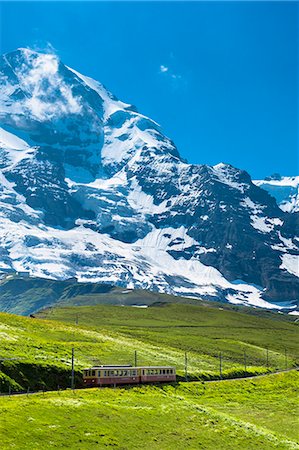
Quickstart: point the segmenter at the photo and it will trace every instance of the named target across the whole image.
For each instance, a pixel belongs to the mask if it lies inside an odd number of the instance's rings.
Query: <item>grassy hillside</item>
[[[267,364],[267,347],[269,366],[276,368],[285,368],[285,362],[289,366],[296,363],[298,348],[298,324],[283,315],[263,312],[250,309],[239,309],[233,310],[231,306],[223,307],[207,304],[201,305],[193,305],[171,304],[146,308],[119,307],[103,305],[78,307],[61,307],[49,309],[41,312],[38,317],[61,321],[86,326],[96,331],[116,332],[127,338],[138,340],[142,344],[138,346],[141,360],[145,363],[146,355],[143,355],[142,347],[150,343],[158,347],[169,349],[169,357],[172,350],[181,353],[180,361],[175,361],[179,366],[183,359],[183,353],[188,351],[190,367],[194,370],[205,370],[215,366],[215,362],[221,351],[224,367],[230,367],[236,363],[243,367],[245,357],[248,365],[263,366]],[[287,352],[287,362],[285,357]]]
[[[151,305],[159,303],[175,303],[197,305],[213,304],[218,306],[219,303],[211,302],[198,299],[187,298],[143,290],[134,290],[98,283],[90,283],[78,282],[75,278],[62,281],[38,278],[17,276],[12,274],[0,279],[0,311],[10,313],[24,315],[29,315],[47,307],[64,305],[75,306],[106,304],[122,306],[120,305]],[[221,304],[224,308],[233,310],[237,309],[252,310],[252,308],[244,307],[237,307],[233,305],[225,303]],[[258,314],[271,315],[271,312],[260,310],[256,310]]]
[[[161,387],[147,386],[113,389],[109,388],[58,392],[25,396],[0,398],[0,422],[1,448],[32,449],[57,448],[83,449],[113,447],[120,449],[203,449],[207,450],[256,449],[298,449],[297,420],[298,404],[298,373],[291,372],[256,379],[226,381],[210,383],[185,383],[174,386],[166,385]]]
[[[5,312],[24,315],[29,315],[43,308],[61,303],[73,305],[92,305],[101,304],[124,305],[150,305],[157,302],[191,303],[196,304],[198,300],[141,290],[132,290],[99,283],[80,283],[75,279],[70,279],[62,281],[52,280],[48,279],[23,277],[15,275],[10,275],[0,280],[0,311]]]
[[[219,378],[221,352],[223,377],[241,376],[247,373],[259,373],[297,365],[298,332],[296,324],[283,315],[262,313],[250,310],[243,312],[211,306],[199,306],[175,304],[144,308],[138,308],[101,305],[86,307],[67,307],[55,308],[44,311],[35,318],[30,318],[0,313],[0,390],[7,391],[10,383],[14,389],[40,388],[44,386],[52,389],[61,386],[69,386],[70,380],[71,348],[75,347],[75,366],[78,374],[76,383],[80,383],[80,372],[84,366],[96,364],[133,364],[136,350],[138,365],[168,364],[175,365],[180,376],[185,376],[185,352],[187,352],[189,379],[208,379]],[[287,359],[284,357],[287,348]]]

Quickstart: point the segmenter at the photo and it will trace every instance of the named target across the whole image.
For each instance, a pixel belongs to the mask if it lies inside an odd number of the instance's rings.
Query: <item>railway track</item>
[[[295,370],[298,371],[299,370],[299,366],[288,369],[285,369],[273,372],[266,373],[264,374],[251,376],[245,377],[239,377],[229,378],[214,380],[209,380],[205,381],[205,383],[209,383],[222,382],[233,380],[239,380],[254,379],[268,376],[286,372],[295,371]],[[201,382],[203,381],[198,381]]]
[[[244,380],[255,379],[269,376],[281,373],[284,373],[294,371],[299,371],[299,366],[293,368],[281,370],[260,375],[245,377],[226,378],[226,379],[211,380],[203,381],[201,380],[187,381],[182,380],[178,382],[180,383],[219,383],[226,382],[234,380]],[[37,394],[44,394],[50,392],[57,392],[71,390],[75,391],[80,390],[87,389],[85,388],[75,388],[73,389],[69,388],[64,389],[52,390],[24,391],[20,392],[0,393],[0,397],[4,397],[21,396],[19,395],[27,396]],[[139,385],[131,385],[135,387]],[[123,387],[120,384],[119,387]],[[130,385],[125,385],[128,386]]]

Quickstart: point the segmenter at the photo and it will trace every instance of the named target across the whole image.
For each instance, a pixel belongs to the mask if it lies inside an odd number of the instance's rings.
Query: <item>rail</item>
[[[293,371],[299,371],[299,366],[296,367],[258,375],[243,377],[238,377],[222,379],[214,380],[208,380],[204,381],[200,380],[189,381],[181,380],[175,383],[214,383],[225,382],[235,380],[244,380],[260,378],[282,373]],[[17,391],[13,392],[13,391],[6,393],[0,393],[0,397],[9,397],[21,395],[26,396],[37,394],[42,394],[54,392],[74,391],[79,391],[91,388],[84,388],[86,387],[77,388],[60,388],[56,390],[42,390],[30,391],[29,389],[26,391]],[[126,385],[127,389],[131,386],[136,387],[136,385]],[[112,388],[122,387],[122,385],[117,386],[113,386]],[[151,384],[157,384],[156,382]],[[110,388],[112,386],[106,386]]]

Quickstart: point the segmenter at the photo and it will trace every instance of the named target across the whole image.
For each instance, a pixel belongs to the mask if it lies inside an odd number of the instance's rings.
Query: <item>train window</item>
[[[163,373],[165,376],[165,369],[163,369]]]
[[[99,369],[98,373],[98,377],[101,377],[101,371]]]
[[[169,374],[169,369],[168,370],[167,368],[166,373]]]
[[[95,376],[95,370],[92,370],[91,372],[91,376]]]
[[[108,376],[107,375],[107,371],[105,369],[104,373],[104,377]]]
[[[131,372],[132,376],[136,376],[137,372],[136,374],[136,370],[132,370]]]
[[[128,371],[126,370],[123,371],[123,376],[127,376],[128,375]]]

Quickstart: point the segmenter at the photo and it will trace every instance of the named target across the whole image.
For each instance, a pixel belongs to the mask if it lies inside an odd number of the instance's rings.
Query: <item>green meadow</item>
[[[57,389],[57,386],[66,387],[70,385],[71,350],[74,346],[75,352],[76,386],[81,386],[81,372],[83,367],[98,364],[134,364],[136,354],[138,365],[152,365],[167,364],[176,366],[179,379],[185,379],[187,369],[187,380],[205,380],[220,378],[220,363],[222,378],[238,377],[295,367],[298,363],[297,351],[298,347],[298,327],[293,318],[283,315],[248,309],[227,307],[217,304],[206,305],[168,304],[143,308],[102,305],[88,306],[70,306],[51,308],[41,312],[32,318],[0,313],[0,391],[7,392],[10,385],[13,390]]]
[[[128,387],[124,388],[109,388],[54,392],[6,397],[0,397],[0,420],[1,449],[13,448],[21,450],[65,448],[76,449],[104,448],[129,449],[202,449],[206,450],[259,449],[299,449],[298,436],[298,373],[294,371],[250,379],[209,382],[192,382],[173,385]]]
[[[161,363],[165,360],[170,364],[176,364],[179,371],[184,369],[184,355],[187,351],[188,364],[191,374],[200,371],[219,371],[220,353],[221,355],[223,370],[232,368],[257,367],[268,367],[275,370],[289,368],[297,365],[299,336],[298,331],[298,324],[287,316],[249,309],[227,307],[217,304],[205,305],[167,304],[145,308],[126,307],[102,305],[73,307],[67,306],[48,309],[40,313],[38,317],[86,327],[97,332],[113,333],[129,341],[138,352],[138,360],[140,364]],[[110,363],[111,356],[102,354],[100,358],[101,364]],[[129,361],[125,358],[122,362]]]

